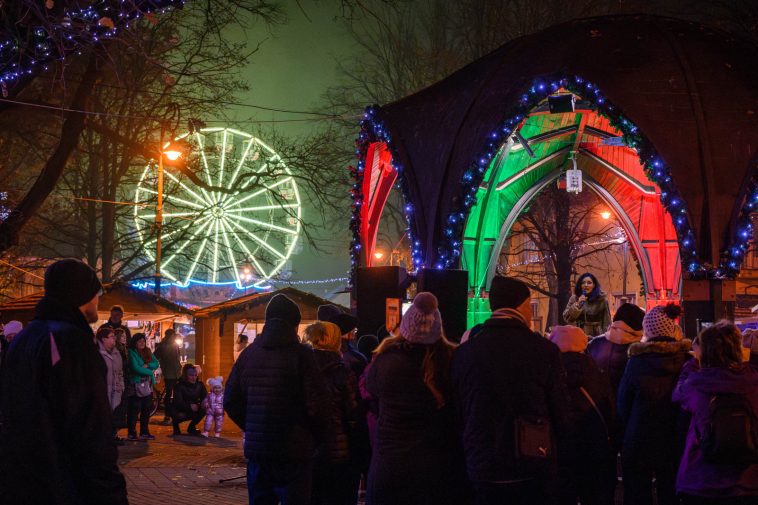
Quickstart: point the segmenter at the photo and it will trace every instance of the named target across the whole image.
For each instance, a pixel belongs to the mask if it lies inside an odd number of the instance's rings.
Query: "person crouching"
[[[203,407],[203,401],[207,395],[207,391],[203,383],[198,381],[198,376],[196,368],[193,364],[188,363],[183,366],[181,377],[174,390],[173,400],[172,404],[174,415],[172,420],[174,436],[181,435],[180,424],[189,420],[189,425],[187,430],[187,434],[192,435],[197,435],[200,433],[196,426],[206,415],[205,409]]]

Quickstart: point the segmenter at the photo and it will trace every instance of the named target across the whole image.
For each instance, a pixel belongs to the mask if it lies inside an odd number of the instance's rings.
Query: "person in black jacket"
[[[176,342],[175,331],[171,327],[165,330],[164,337],[156,348],[155,355],[160,364],[164,381],[164,416],[163,423],[168,424],[169,420],[172,416],[171,408],[174,389],[180,377],[182,369],[181,362],[180,349]]]
[[[591,340],[586,351],[593,359],[602,373],[607,374],[615,398],[628,358],[628,350],[631,344],[641,341],[643,335],[642,324],[645,313],[639,306],[629,303],[623,303],[614,314],[613,320],[607,332]]]
[[[34,319],[11,343],[2,373],[0,399],[4,420],[0,435],[0,502],[11,504],[30,504],[63,505],[78,504],[128,505],[125,481],[117,466],[117,451],[112,432],[111,410],[106,391],[106,367],[99,353],[90,324],[98,320],[97,306],[102,287],[93,269],[77,259],[64,259],[51,264],[45,272],[45,294],[36,307]]]
[[[690,359],[691,341],[681,339],[681,334],[675,322],[681,309],[673,304],[651,308],[645,316],[643,323],[644,336],[642,342],[632,344],[629,349],[629,359],[618,390],[617,401],[618,414],[625,425],[622,453],[624,505],[653,504],[653,493],[652,480],[654,476],[658,505],[678,504],[675,494],[675,477],[683,448],[680,444],[683,434],[678,431],[682,414],[677,405],[672,402],[672,394],[684,363]]]
[[[310,503],[312,467],[317,446],[329,439],[330,404],[327,389],[310,347],[299,342],[297,330],[301,318],[298,306],[283,294],[276,294],[266,307],[266,318],[263,330],[234,363],[224,393],[224,408],[231,419],[245,432],[244,451],[248,460],[247,479],[250,505],[275,504],[278,500],[287,505],[304,505]]]
[[[454,346],[444,338],[437,298],[427,291],[416,295],[412,306],[402,318],[398,336],[385,339],[377,350],[365,377],[365,388],[378,403],[379,418],[368,478],[366,505],[458,505],[463,503],[461,493],[464,487],[456,480],[462,473],[462,456],[457,447],[449,373],[449,368]]]
[[[357,378],[344,364],[341,359],[341,332],[337,325],[327,322],[316,322],[305,329],[305,341],[312,346],[317,364],[325,379],[331,397],[331,424],[335,436],[320,448],[314,464],[312,496],[311,505],[353,505],[357,504],[360,473],[352,464],[351,451],[351,439],[359,415]]]
[[[576,505],[578,500],[583,505],[614,505],[616,481],[616,454],[611,438],[615,414],[614,399],[607,376],[602,374],[593,360],[585,354],[589,337],[579,328],[574,326],[555,326],[550,335],[550,340],[560,348],[562,362],[567,375],[567,387],[569,395],[568,423],[564,441],[559,448],[559,463],[562,483],[560,503],[564,505]]]
[[[489,295],[492,317],[485,322],[481,330],[458,348],[453,359],[452,374],[454,391],[457,399],[458,415],[462,420],[462,436],[468,476],[472,483],[478,504],[546,504],[555,502],[556,469],[555,440],[565,432],[567,407],[565,376],[558,347],[530,329],[531,295],[528,287],[519,280],[498,276],[493,279]],[[539,457],[527,458],[528,454],[517,453],[516,427],[530,428],[539,421],[549,422],[548,441],[543,429],[537,441],[545,444]]]
[[[172,414],[173,436],[181,435],[180,424],[189,420],[189,425],[187,431],[188,435],[198,435],[199,431],[196,426],[198,422],[204,418],[206,413],[202,405],[207,393],[206,387],[198,378],[197,370],[193,364],[188,363],[183,366],[181,376],[174,388],[172,406]]]

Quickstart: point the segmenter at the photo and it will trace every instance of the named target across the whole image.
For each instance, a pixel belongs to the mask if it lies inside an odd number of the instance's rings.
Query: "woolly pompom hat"
[[[416,295],[411,306],[402,317],[399,330],[403,338],[409,342],[423,344],[433,344],[442,337],[443,333],[441,315],[438,309],[438,300],[432,293],[426,292],[421,292]]]
[[[681,312],[681,308],[675,304],[671,303],[665,306],[657,306],[651,309],[645,314],[642,325],[644,334],[643,341],[647,341],[653,338],[660,337],[666,337],[678,340],[682,340],[682,334],[675,321],[679,316]]]
[[[221,376],[216,376],[218,377],[213,377],[207,380],[207,383],[211,390],[215,387],[223,387],[223,377]]]

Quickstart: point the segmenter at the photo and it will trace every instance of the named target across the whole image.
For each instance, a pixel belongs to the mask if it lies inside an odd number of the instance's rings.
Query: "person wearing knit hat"
[[[453,422],[449,370],[454,346],[444,338],[437,299],[432,293],[422,292],[416,295],[411,306],[402,317],[399,335],[385,338],[377,349],[365,377],[365,389],[372,400],[378,403],[378,421],[367,484],[367,503],[378,505],[421,503],[442,504],[464,503],[461,493],[464,487],[455,468],[455,426]]]
[[[497,275],[490,285],[489,298],[492,315],[475,334],[458,347],[454,355],[450,374],[461,425],[463,445],[467,473],[477,503],[552,503],[558,498],[553,491],[559,487],[552,474],[548,475],[528,462],[540,461],[542,465],[553,468],[557,463],[556,446],[553,433],[562,433],[566,425],[567,413],[565,382],[559,346],[531,330],[531,294],[527,284],[517,279]],[[537,447],[530,453],[524,445],[519,445],[514,435],[520,427],[531,428],[536,417],[551,425],[552,431],[530,439],[530,447]]]
[[[301,315],[300,310],[296,303],[294,302],[284,294],[279,293],[272,297],[267,306],[265,312],[265,317],[266,321],[273,319],[279,319],[297,328],[301,320]]]
[[[561,503],[586,503],[613,504],[617,481],[616,468],[616,451],[612,442],[614,421],[614,399],[607,376],[603,375],[592,358],[585,353],[588,341],[587,335],[577,326],[555,326],[548,338],[561,349],[561,359],[566,372],[570,415],[564,439],[566,443],[560,448],[562,455],[559,459],[561,476],[572,485],[561,487]]]
[[[656,478],[655,491],[659,503],[676,503],[674,483],[680,459],[679,408],[672,400],[672,394],[683,366],[690,359],[691,341],[682,338],[675,321],[682,309],[672,303],[665,306],[656,306],[647,312],[642,323],[644,335],[642,341],[631,344],[629,348],[629,358],[618,389],[617,398],[617,410],[619,416],[626,426],[622,446],[625,503],[635,503],[650,502],[653,498],[652,478]]]
[[[587,352],[595,361],[601,372],[608,376],[614,396],[616,392],[628,360],[628,350],[631,344],[641,341],[643,336],[642,324],[645,313],[641,308],[634,304],[624,303],[618,309],[614,315],[613,320],[607,332],[591,340],[588,346]]]
[[[334,322],[333,318],[340,314],[344,313],[340,308],[333,304],[325,304],[319,306],[317,310],[317,320],[321,321]]]
[[[98,302],[102,287],[93,268],[76,259],[63,259],[53,263],[46,269],[44,279],[45,292],[35,309],[35,317],[14,339],[4,358],[0,388],[0,410],[3,416],[3,428],[0,432],[2,455],[0,459],[0,488],[4,503],[107,503],[117,505],[127,505],[125,480],[118,467],[111,406],[108,396],[105,368],[90,325],[98,320]]]
[[[299,340],[298,331],[301,315],[297,303],[280,293],[273,296],[266,307],[265,320],[262,330],[234,363],[226,383],[223,400],[225,413],[244,433],[243,445],[247,466],[247,486],[250,503],[310,503],[313,458],[318,448],[331,439],[330,423],[331,407],[327,386],[315,360],[313,349]]]
[[[23,328],[23,325],[20,321],[14,320],[3,325],[2,332],[3,330],[3,336],[9,344],[17,334],[20,333]]]

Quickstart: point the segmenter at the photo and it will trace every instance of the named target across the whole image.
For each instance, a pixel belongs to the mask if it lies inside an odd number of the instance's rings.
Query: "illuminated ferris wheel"
[[[236,285],[240,289],[251,286],[260,287],[287,267],[289,259],[295,249],[301,229],[301,201],[296,182],[287,166],[273,149],[252,135],[228,128],[204,128],[178,137],[192,146],[186,166],[205,184],[200,185],[167,166],[165,173],[162,240],[163,244],[162,276],[185,288],[192,283]],[[156,240],[153,236],[157,196],[156,171],[154,165],[148,165],[143,172],[135,193],[134,222],[144,254],[154,261]]]

